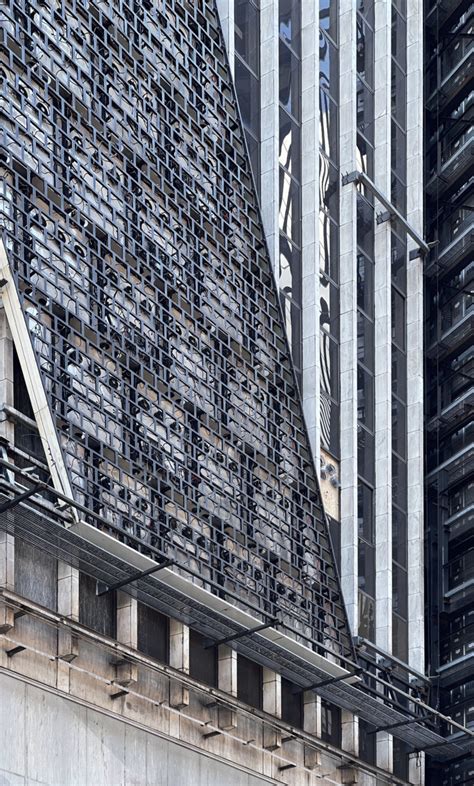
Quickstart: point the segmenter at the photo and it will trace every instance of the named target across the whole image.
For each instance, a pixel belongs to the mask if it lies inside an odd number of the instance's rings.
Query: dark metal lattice
[[[6,112],[2,130],[3,218],[8,253],[76,499],[107,520],[107,531],[147,555],[185,561],[207,580],[253,604],[265,615],[277,615],[293,630],[339,653],[350,651],[349,632],[260,219],[218,20],[211,2],[98,2],[10,2],[2,35],[1,71]]]

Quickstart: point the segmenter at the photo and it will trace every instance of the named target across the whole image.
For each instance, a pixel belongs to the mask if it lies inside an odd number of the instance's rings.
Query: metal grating
[[[52,509],[50,516],[29,504],[24,503],[0,516],[0,525],[59,558],[66,559],[106,584],[126,578],[134,572],[130,567],[115,557],[72,533]],[[139,600],[180,619],[205,635],[217,639],[240,629],[227,618],[162,584],[158,573],[155,578],[147,577],[130,588]],[[327,679],[327,673],[257,635],[235,641],[232,646],[247,657],[276,670],[293,682],[304,687]],[[322,697],[341,708],[350,710],[373,726],[385,726],[408,721],[410,717],[367,694],[362,684],[356,685],[340,682],[316,690]],[[474,754],[474,737],[457,735],[448,739],[419,723],[393,728],[391,733],[417,750],[429,749],[431,757],[439,761]]]

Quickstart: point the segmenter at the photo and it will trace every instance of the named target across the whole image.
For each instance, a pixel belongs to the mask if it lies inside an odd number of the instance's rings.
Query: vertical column
[[[302,62],[301,139],[302,225],[302,348],[303,402],[304,412],[315,462],[319,466],[320,441],[319,436],[320,431],[319,422],[320,418],[319,397],[320,376],[319,361],[319,273],[318,266],[319,224],[318,220],[319,206],[319,177],[318,156],[319,138],[318,121],[319,117],[318,82],[318,9],[315,3],[301,2],[301,56]]]
[[[341,746],[343,750],[352,755],[357,756],[359,755],[359,735],[358,731],[359,719],[350,712],[342,709],[341,716]]]
[[[234,0],[217,0],[217,8],[222,29],[228,55],[230,68],[233,76],[234,72],[235,63],[234,56],[235,51],[234,30]]]
[[[138,642],[138,604],[136,599],[123,592],[117,592],[117,640],[129,647],[136,649]],[[116,681],[122,685],[128,685],[137,681],[137,665],[126,662],[117,664],[116,671]]]
[[[190,655],[189,650],[190,646],[189,627],[174,619],[170,619],[169,633],[170,637],[170,666],[189,675],[190,661]],[[170,706],[177,708],[182,708],[189,705],[189,689],[183,686],[179,683],[172,680],[170,682]]]
[[[281,676],[269,668],[263,667],[263,711],[278,718],[281,718]],[[281,731],[264,726],[264,748],[271,751],[275,750],[281,746]]]
[[[14,402],[13,379],[13,344],[4,309],[0,307],[0,407],[7,405],[12,406]],[[14,590],[14,536],[3,530],[0,534],[0,588]],[[14,625],[14,613],[12,608],[7,606],[0,598],[0,632],[6,633]],[[12,444],[14,440],[14,426],[3,414],[0,423],[0,436]]]
[[[58,613],[63,616],[75,621],[79,621],[79,571],[67,563],[58,559],[57,597]],[[69,630],[60,628],[58,638],[58,657],[62,660],[69,662],[73,660],[78,654],[78,638]]]
[[[271,260],[275,270],[278,261],[279,241],[278,220],[279,200],[278,202],[279,188],[278,153],[279,117],[278,50],[278,4],[271,0],[261,0],[260,11],[260,52],[261,116],[261,208],[264,227]]]
[[[222,644],[218,650],[218,688],[223,691],[233,696],[237,696],[237,652],[228,646]],[[219,727],[226,730],[234,729],[237,725],[237,713],[229,708],[219,707]]]
[[[341,222],[340,227],[340,322],[341,416],[341,582],[351,630],[355,635],[358,625],[357,543],[357,385],[356,304],[356,199],[354,186],[350,184],[341,188],[340,207]],[[340,172],[347,173],[356,170],[356,51],[355,4],[350,0],[341,0],[339,21],[340,43]]]
[[[305,731],[320,739],[322,726],[321,711],[321,697],[316,694],[312,691],[306,691],[303,695],[303,726]],[[320,765],[320,756],[319,751],[312,747],[305,745],[304,756],[305,766],[311,769]]]
[[[374,272],[375,371],[375,487],[376,619],[375,640],[377,645],[389,653],[392,648],[392,497],[391,472],[392,440],[391,315],[391,249],[390,222],[386,221],[375,227],[374,250],[375,267]],[[374,181],[384,194],[390,195],[391,181],[390,137],[391,109],[391,3],[386,0],[376,0],[374,20]],[[386,770],[393,771],[393,743],[391,735],[380,732],[377,736],[377,765]],[[375,212],[383,212],[384,208],[376,203]]]
[[[408,527],[407,556],[408,586],[408,659],[412,668],[425,672],[424,633],[423,536],[424,532],[423,483],[423,259],[408,260],[407,285],[407,470],[408,484],[407,491]],[[423,48],[420,44],[423,40],[423,6],[416,0],[407,0],[407,219],[419,233],[423,235]],[[414,784],[424,784],[425,758],[423,753],[409,756],[409,770],[410,782]],[[410,239],[408,249],[413,246]]]

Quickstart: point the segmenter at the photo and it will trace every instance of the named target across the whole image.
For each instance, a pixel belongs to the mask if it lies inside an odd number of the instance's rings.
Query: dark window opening
[[[165,663],[169,663],[169,618],[152,608],[138,602],[138,650],[151,657],[157,660]]]
[[[281,684],[281,702],[282,720],[294,727],[303,728],[303,691],[299,690],[298,686],[282,677]]]
[[[193,630],[190,630],[190,675],[198,681],[216,687],[217,685],[217,650],[214,646],[206,648],[209,639]]]
[[[18,594],[50,609],[57,610],[57,561],[53,556],[22,540],[15,538],[15,589]]]
[[[239,700],[249,705],[258,709],[262,709],[263,703],[263,689],[262,667],[258,664],[238,654],[237,663],[237,696]]]
[[[102,596],[98,596],[96,592],[97,583],[95,578],[81,572],[79,575],[79,620],[82,624],[98,633],[114,638],[116,637],[116,597],[115,592],[108,593]]]
[[[324,700],[321,700],[321,737],[323,741],[327,742],[336,747],[341,747],[341,712],[340,708]]]

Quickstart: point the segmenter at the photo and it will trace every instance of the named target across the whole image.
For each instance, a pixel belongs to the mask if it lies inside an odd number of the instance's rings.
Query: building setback
[[[0,58],[5,117],[1,134],[1,343],[0,660],[3,704],[0,773],[7,783],[81,784],[214,783],[238,784],[425,783],[425,749],[434,773],[473,750],[473,734],[431,707],[431,684],[424,663],[422,270],[427,249],[422,233],[422,18],[418,2],[323,5],[318,15],[309,3],[199,2],[11,2],[5,7]]]

